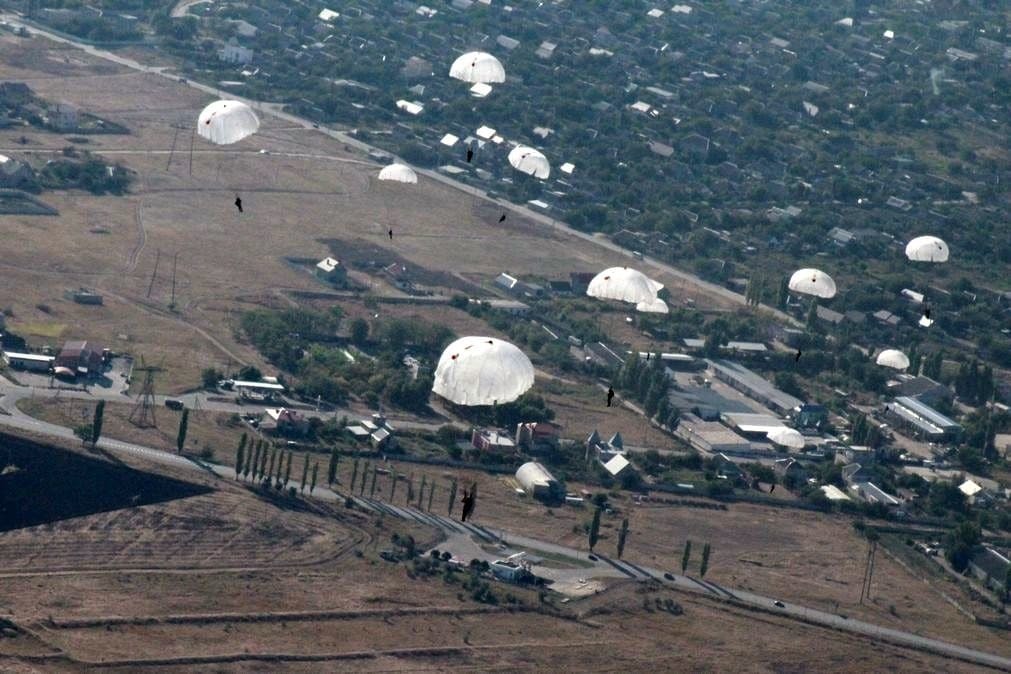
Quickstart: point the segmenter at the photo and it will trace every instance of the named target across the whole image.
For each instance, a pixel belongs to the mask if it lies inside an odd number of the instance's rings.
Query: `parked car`
[[[182,410],[185,406],[183,401],[176,399],[165,399],[165,406],[170,409],[177,410]]]

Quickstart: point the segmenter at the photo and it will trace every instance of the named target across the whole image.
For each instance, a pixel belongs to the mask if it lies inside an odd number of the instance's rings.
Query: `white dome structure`
[[[640,311],[666,312],[666,304],[657,298],[657,292],[662,289],[663,285],[649,278],[639,271],[625,267],[613,267],[604,270],[595,276],[588,285],[586,294],[592,297],[622,301],[635,304]],[[658,302],[663,304],[663,309],[659,308]]]
[[[549,177],[550,173],[550,165],[546,157],[539,151],[533,148],[522,145],[518,145],[509,153],[508,158],[509,163],[517,170],[528,175],[541,179],[545,179]]]
[[[905,252],[908,259],[912,261],[932,262],[939,263],[946,262],[949,257],[949,249],[946,243],[940,238],[933,236],[920,236],[913,239],[906,245]]]
[[[669,308],[665,301],[659,298],[655,298],[651,301],[647,302],[638,302],[635,309],[640,312],[648,313],[669,314]]]
[[[454,61],[450,69],[450,77],[473,84],[480,83],[501,83],[505,81],[505,71],[501,62],[494,56],[485,52],[475,51],[463,54]]]
[[[894,349],[887,349],[879,353],[876,359],[876,364],[902,371],[906,370],[910,365],[909,358],[901,351]]]
[[[442,353],[434,375],[433,392],[457,404],[469,406],[487,405],[513,402],[534,385],[534,368],[528,357],[517,347],[509,342],[489,337],[467,336],[454,341]]]
[[[255,133],[259,128],[259,120],[250,107],[244,103],[232,100],[219,100],[205,107],[198,117],[198,132],[200,136],[216,144],[221,145],[233,144]]]
[[[540,463],[531,461],[523,464],[516,472],[516,480],[525,492],[539,498],[549,497],[559,492],[564,493],[558,480]]]
[[[391,181],[411,184],[415,184],[419,181],[416,172],[408,166],[400,163],[394,163],[385,167],[379,172],[378,179],[382,181]]]
[[[783,427],[769,432],[767,436],[770,441],[778,445],[794,449],[802,449],[806,443],[804,436],[796,430],[791,428]]]
[[[817,269],[805,268],[795,272],[790,279],[788,286],[791,291],[811,295],[825,299],[829,299],[835,296],[837,291],[835,281],[827,274]]]

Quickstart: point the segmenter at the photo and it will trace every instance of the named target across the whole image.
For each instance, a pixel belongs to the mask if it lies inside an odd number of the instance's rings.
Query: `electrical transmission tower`
[[[145,366],[141,357],[141,366],[134,368],[134,372],[144,372],[144,380],[139,397],[128,420],[136,426],[141,428],[156,427],[155,409],[154,384],[155,373],[162,371],[161,366]]]

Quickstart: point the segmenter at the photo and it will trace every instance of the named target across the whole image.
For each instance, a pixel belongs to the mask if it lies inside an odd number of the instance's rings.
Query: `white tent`
[[[382,181],[392,181],[404,183],[414,184],[418,182],[418,178],[416,172],[408,166],[400,163],[393,163],[383,168],[378,175],[378,179]]]
[[[806,268],[795,272],[790,279],[788,286],[790,290],[800,293],[811,295],[825,299],[830,299],[836,295],[836,284],[828,274],[816,269]]]
[[[669,314],[669,308],[665,301],[659,298],[655,298],[648,302],[638,302],[635,310],[646,313],[652,313]]]
[[[550,165],[546,157],[542,153],[535,149],[527,146],[519,145],[509,153],[508,158],[509,163],[517,170],[540,179],[545,179],[549,177],[550,173]]]
[[[906,245],[905,252],[907,258],[913,261],[936,262],[946,262],[949,257],[949,249],[946,243],[940,238],[933,236],[920,236],[913,239]]]
[[[470,83],[501,83],[505,81],[505,71],[501,62],[494,56],[484,52],[475,51],[463,54],[454,61],[450,69],[450,77]]]
[[[198,117],[198,132],[200,136],[216,144],[223,145],[235,143],[255,133],[259,127],[259,120],[250,107],[242,102],[231,100],[219,100],[205,107]]]
[[[767,435],[768,439],[774,443],[788,448],[801,449],[805,446],[806,442],[803,435],[796,430],[791,428],[784,427],[769,432]]]
[[[458,339],[449,345],[441,355],[434,377],[433,392],[457,404],[471,406],[510,402],[516,400],[534,385],[534,368],[528,357],[518,348],[509,342],[489,337],[470,336]]]
[[[907,356],[901,351],[894,349],[887,349],[879,353],[876,359],[876,364],[892,368],[898,370],[905,370],[910,366],[910,362]]]
[[[661,312],[666,309],[666,304],[657,298],[657,292],[665,286],[651,279],[638,271],[625,267],[613,267],[604,270],[595,276],[588,285],[586,292],[588,296],[595,297],[599,299],[612,299],[636,304],[639,311]],[[662,310],[657,302],[664,305]]]

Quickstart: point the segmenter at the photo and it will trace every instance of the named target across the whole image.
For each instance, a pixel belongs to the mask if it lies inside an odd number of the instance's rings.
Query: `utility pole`
[[[171,293],[170,308],[174,308],[175,304],[176,275],[176,266],[177,262],[178,252],[176,252],[173,257],[172,280]]]
[[[871,600],[871,585],[873,573],[878,537],[877,531],[868,530],[867,535],[869,544],[861,593],[860,603],[864,604],[864,599]]]
[[[149,284],[146,297],[149,298],[153,289],[153,286],[156,278],[158,266],[160,259],[160,248],[156,252],[156,260],[151,278]]]

